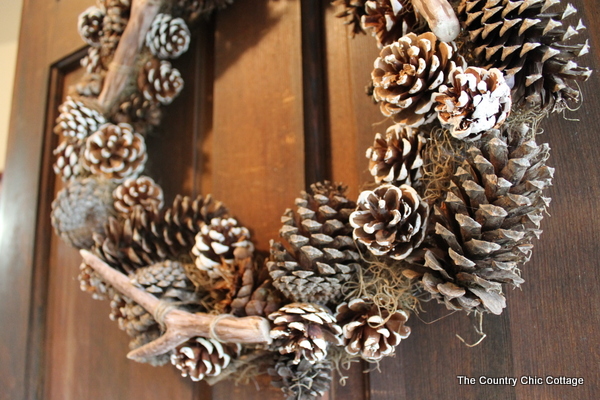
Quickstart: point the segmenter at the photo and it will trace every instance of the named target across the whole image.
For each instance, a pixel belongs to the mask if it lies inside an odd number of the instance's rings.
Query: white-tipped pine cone
[[[371,31],[372,35],[376,37],[379,48],[394,42],[410,32],[418,32],[420,27],[425,26],[425,22],[415,11],[410,0],[372,0],[365,2],[364,7],[366,14],[361,17],[361,22],[362,26],[365,31]]]
[[[84,153],[85,163],[92,173],[115,181],[120,182],[130,177],[134,177],[138,175],[143,171],[147,157],[145,142],[143,137],[134,131],[129,124],[121,123],[117,125],[109,123],[103,125],[93,134],[87,138]]]
[[[97,111],[88,107],[81,102],[69,97],[66,100],[59,108],[60,114],[56,121],[56,125],[53,132],[66,138],[74,138],[78,140],[83,140],[93,133],[97,131],[100,126],[106,122],[105,118]]]
[[[190,32],[185,22],[182,18],[174,18],[167,14],[160,13],[155,18],[150,29],[146,35],[146,45],[150,50],[154,56],[163,59],[169,58],[173,59],[178,57],[187,51],[190,43]]]
[[[100,45],[103,27],[103,22],[105,15],[105,11],[95,6],[91,6],[78,16],[78,30],[81,37],[88,45],[96,47]]]
[[[451,73],[451,82],[447,85],[440,86],[439,91],[436,95],[438,118],[443,125],[449,128],[452,135],[459,139],[475,140],[481,137],[482,133],[488,130],[499,128],[504,122],[510,113],[512,104],[510,87],[506,83],[501,71],[494,68],[489,70],[475,67],[468,67],[464,71],[459,66]]]
[[[371,191],[363,191],[360,195],[357,202],[357,210],[350,215],[350,223],[354,229],[353,235],[355,239],[365,244],[372,253],[377,256],[386,255],[394,259],[400,260],[409,256],[415,248],[419,246],[425,237],[428,219],[429,207],[412,187],[405,185],[398,187],[391,185],[382,185]]]
[[[200,381],[206,377],[218,376],[230,364],[231,360],[237,358],[242,350],[240,344],[227,344],[221,343],[216,340],[198,337],[190,340],[177,348],[171,356],[171,362],[176,368],[180,370],[183,377],[189,376],[193,381]]]
[[[160,210],[163,205],[163,192],[161,187],[155,183],[153,179],[147,176],[141,176],[138,178],[131,178],[127,179],[116,188],[113,193],[114,203],[115,210],[125,214],[130,213],[135,206],[139,205],[148,210]]]
[[[164,60],[153,59],[145,63],[138,77],[138,87],[146,100],[157,102],[164,105],[170,104],[183,88],[184,82],[178,70],[172,67],[171,62]]]
[[[427,32],[418,36],[414,33],[410,33],[382,49],[379,57],[375,60],[374,69],[371,75],[374,87],[373,95],[375,100],[380,103],[381,112],[386,116],[393,116],[395,122],[411,126],[416,126],[433,121],[435,117],[434,102],[434,93],[440,85],[449,82],[450,74],[456,67],[465,65],[463,57],[458,54],[454,44],[439,41],[433,33]]]
[[[83,152],[83,142],[69,137],[60,142],[57,148],[53,152],[56,158],[53,168],[55,174],[60,176],[63,181],[90,174],[85,169],[81,160]]]

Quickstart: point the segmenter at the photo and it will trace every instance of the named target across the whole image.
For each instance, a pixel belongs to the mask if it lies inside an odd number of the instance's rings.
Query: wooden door
[[[252,229],[259,249],[268,250],[268,239],[277,237],[280,214],[309,183],[326,178],[347,183],[355,197],[362,182],[369,180],[363,153],[372,141],[373,134],[387,125],[364,91],[377,50],[371,37],[352,38],[327,1],[299,0],[237,0],[233,6],[195,27],[191,50],[174,65],[181,70],[187,86],[182,94],[168,109],[158,133],[147,139],[150,156],[149,173],[164,187],[167,203],[177,194],[211,193],[226,203],[243,224]],[[60,185],[51,171],[52,151],[57,142],[51,128],[67,89],[81,73],[78,63],[84,52],[76,30],[77,15],[91,4],[92,0],[29,0],[24,8],[7,165],[0,202],[0,399],[112,399],[281,399],[281,393],[269,386],[267,377],[245,387],[222,382],[211,388],[180,377],[172,366],[156,368],[126,360],[127,338],[108,317],[108,303],[95,301],[78,289],[78,254],[54,237],[49,222],[50,204]],[[459,335],[469,342],[476,341],[471,319],[430,304],[411,321],[412,336],[401,345],[395,358],[385,359],[377,368],[357,365],[350,370],[346,386],[335,383],[329,399],[426,399],[449,398],[498,399],[593,399],[600,395],[599,278],[598,272],[599,248],[600,172],[597,166],[599,78],[596,73],[583,88],[584,103],[580,110],[546,120],[543,137],[553,148],[551,165],[557,168],[550,216],[543,223],[544,233],[523,273],[526,283],[521,291],[508,292],[508,308],[501,317],[486,316],[483,330],[489,335],[480,345],[470,349],[455,337]],[[569,376],[583,377],[586,383],[580,387],[537,385],[498,386],[458,384],[457,375],[474,377]],[[592,53],[581,62],[594,68],[600,63],[600,18],[593,0],[573,0],[589,27]]]

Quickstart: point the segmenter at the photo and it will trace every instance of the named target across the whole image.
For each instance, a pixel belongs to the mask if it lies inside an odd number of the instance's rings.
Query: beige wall
[[[6,145],[8,133],[13,87],[18,44],[19,29],[21,17],[22,0],[0,0],[0,171],[4,170],[6,154]]]

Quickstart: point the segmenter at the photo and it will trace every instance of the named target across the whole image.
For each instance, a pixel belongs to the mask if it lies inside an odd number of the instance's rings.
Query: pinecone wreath
[[[190,31],[182,18],[174,18],[167,14],[161,14],[157,15],[153,22],[151,27],[146,36],[146,45],[150,50],[154,56],[163,59],[172,58],[176,58],[187,51],[190,43]]]
[[[346,187],[325,182],[311,186],[312,194],[303,192],[300,198],[296,199],[297,210],[288,209],[282,218],[283,225],[279,234],[285,240],[283,243],[271,242],[271,257],[266,264],[276,288],[295,301],[306,302],[328,303],[340,297],[343,284],[349,280],[358,267],[359,256],[351,236],[351,228],[348,221],[349,216],[356,204],[345,197]]]
[[[138,87],[146,100],[166,105],[170,104],[183,88],[183,80],[178,70],[172,67],[171,63],[164,60],[160,61],[156,59],[152,59],[145,63],[138,77]]]
[[[296,363],[293,358],[288,355],[283,355],[278,357],[273,367],[267,370],[272,379],[271,384],[282,391],[287,400],[313,400],[325,394],[329,389],[332,379],[333,366],[331,362],[327,360],[319,361],[312,364],[307,360],[301,360],[300,363]]]
[[[409,33],[393,43],[384,47],[375,62],[373,71],[371,75],[374,87],[373,95],[375,100],[380,103],[381,112],[386,116],[393,116],[395,122],[411,126],[417,126],[433,121],[436,112],[432,108],[434,101],[434,93],[439,86],[449,82],[450,75],[457,66],[466,66],[463,57],[459,55],[454,44],[439,41],[433,33],[427,32],[418,36],[413,33]]]
[[[479,64],[486,68],[497,68],[505,73],[513,89],[513,101],[516,105],[525,103],[529,106],[551,107],[562,100],[578,100],[580,91],[572,85],[574,80],[583,81],[588,79],[592,72],[589,68],[579,66],[575,60],[589,51],[589,44],[571,44],[571,38],[581,32],[585,27],[580,19],[574,27],[566,20],[578,11],[570,4],[565,7],[564,2],[552,0],[529,1],[521,4],[510,0],[495,1],[492,8],[487,0],[463,0],[459,8],[459,14],[469,37],[468,41]]]

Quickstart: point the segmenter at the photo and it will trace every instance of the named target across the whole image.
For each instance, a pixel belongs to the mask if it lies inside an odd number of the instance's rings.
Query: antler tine
[[[447,0],[412,0],[412,3],[415,8],[427,21],[430,28],[435,35],[442,41],[448,42],[454,40],[460,32],[460,24],[456,15],[452,7]]]
[[[228,315],[213,315],[202,313],[191,313],[177,309],[171,309],[164,313],[163,321],[166,330],[163,336],[129,353],[128,358],[138,361],[143,361],[148,358],[166,353],[193,337],[203,337],[216,339],[223,342],[240,343],[272,343],[269,333],[270,325],[267,319],[258,316],[244,317],[236,317]],[[108,283],[121,293],[133,300],[149,312],[157,319],[160,301],[153,295],[133,285],[125,275],[110,266],[88,251],[79,250],[85,262],[97,272]]]

